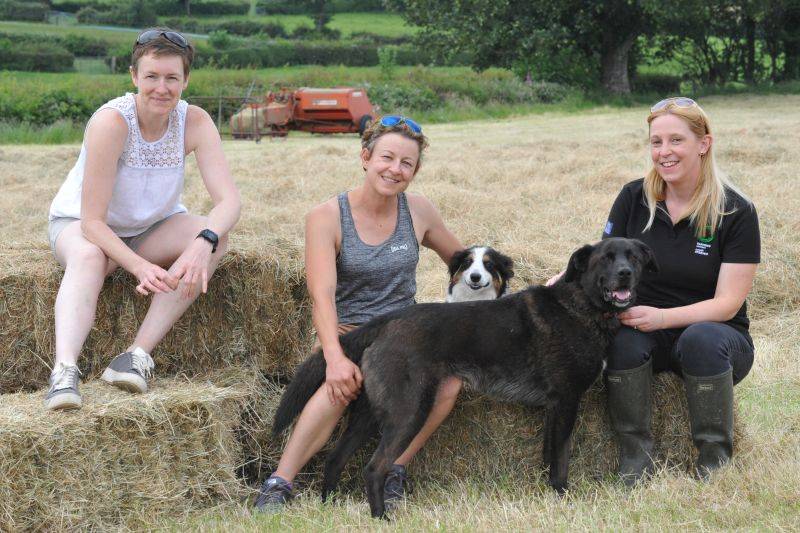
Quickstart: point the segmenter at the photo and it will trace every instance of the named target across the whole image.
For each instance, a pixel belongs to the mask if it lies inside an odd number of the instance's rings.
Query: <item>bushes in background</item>
[[[249,0],[195,0],[190,3],[190,10],[192,15],[246,15],[249,10]],[[101,13],[110,11],[125,3],[112,0],[51,0],[52,8],[59,11],[77,13],[83,9],[90,8]],[[148,7],[156,14],[160,16],[175,16],[186,15],[184,3],[176,0],[147,0]]]
[[[639,93],[678,94],[680,91],[681,76],[666,74],[653,74],[637,73],[632,80],[632,90]]]
[[[0,70],[42,71],[53,72],[60,72],[73,70],[74,55],[60,46],[49,42],[36,43],[14,40],[4,37],[0,39]],[[4,116],[1,112],[0,116]]]
[[[45,21],[49,9],[46,4],[39,2],[29,2],[10,0],[0,0],[0,20],[7,20],[26,21],[41,22]]]
[[[216,95],[243,96],[254,82],[253,95],[285,87],[315,86],[320,87],[349,85],[367,87],[370,100],[387,111],[401,109],[410,113],[430,111],[453,105],[476,106],[490,104],[531,104],[556,101],[566,97],[566,88],[552,84],[527,85],[509,71],[494,69],[479,73],[466,69],[397,68],[391,81],[382,78],[379,69],[349,68],[312,68],[306,67],[277,71],[255,71],[233,70],[224,71],[198,70],[192,72],[192,80],[183,97]],[[44,75],[17,77],[13,75],[0,76],[0,116],[5,120],[41,126],[67,119],[83,124],[103,102],[133,89],[127,76],[100,75],[92,77],[92,83],[87,85],[85,77],[78,74]],[[216,102],[208,103],[208,111],[216,117]]]

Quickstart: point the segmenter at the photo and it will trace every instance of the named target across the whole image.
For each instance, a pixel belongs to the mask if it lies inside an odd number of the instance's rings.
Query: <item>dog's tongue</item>
[[[617,291],[612,291],[612,295],[616,300],[621,301],[627,300],[629,299],[631,294],[629,290],[615,290]]]

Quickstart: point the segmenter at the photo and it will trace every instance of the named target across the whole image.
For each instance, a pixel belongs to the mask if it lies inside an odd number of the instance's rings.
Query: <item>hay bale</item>
[[[192,376],[233,365],[254,366],[269,374],[278,375],[294,367],[309,344],[310,317],[302,267],[294,252],[281,251],[277,246],[258,253],[227,253],[209,286],[209,292],[198,299],[153,352],[158,376],[173,376],[180,373]],[[54,352],[54,328],[53,307],[63,272],[47,250],[12,250],[0,259],[0,318],[4,326],[0,329],[0,393],[39,389],[46,384]],[[85,345],[78,364],[88,380],[99,375],[113,356],[129,346],[151,300],[135,293],[135,279],[121,269],[108,279],[100,295],[96,323]]]
[[[4,394],[0,412],[0,530],[58,530],[71,529],[148,528],[154,519],[178,518],[193,510],[240,498],[244,490],[234,472],[241,453],[232,429],[247,392],[243,388],[219,387],[212,384],[160,379],[155,382],[152,391],[142,395],[132,395],[96,380],[83,386],[84,407],[79,411],[54,413],[43,409],[41,393]]]
[[[415,459],[412,468],[415,480],[424,483],[431,482],[441,485],[454,485],[466,479],[503,479],[515,484],[530,485],[544,482],[545,478],[541,476],[544,414],[542,409],[529,409],[519,406],[497,402],[480,395],[467,392],[461,396],[453,412]],[[582,402],[573,436],[573,447],[569,478],[573,481],[608,479],[616,469],[617,447],[606,411],[606,393],[602,382],[598,381],[587,393]],[[662,373],[655,377],[653,402],[655,449],[657,467],[689,472],[697,456],[691,441],[685,395],[682,380],[672,373]],[[256,442],[263,456],[262,476],[267,474],[276,466],[285,442],[282,438],[276,441],[268,439],[268,426],[261,431],[255,430],[244,454],[253,454]],[[376,446],[374,441],[352,459],[343,476],[343,490],[362,490],[361,470]],[[299,477],[301,484],[316,490],[320,481],[324,457],[331,448],[331,444],[313,459]],[[259,402],[262,409],[261,418],[271,421],[281,391],[275,389]],[[745,451],[751,446],[737,414],[735,426],[735,454]]]

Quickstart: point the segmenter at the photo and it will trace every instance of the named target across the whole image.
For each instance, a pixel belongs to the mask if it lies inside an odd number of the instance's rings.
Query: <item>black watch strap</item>
[[[208,242],[212,244],[212,253],[215,253],[218,245],[219,239],[218,235],[210,229],[203,229],[197,236],[196,238],[202,238]]]

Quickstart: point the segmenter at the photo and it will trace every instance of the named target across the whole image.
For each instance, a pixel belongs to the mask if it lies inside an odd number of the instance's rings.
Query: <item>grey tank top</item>
[[[338,195],[342,240],[336,265],[337,271],[336,305],[339,324],[361,324],[379,315],[415,304],[416,282],[416,270],[419,258],[419,248],[405,194],[398,195],[398,216],[394,232],[385,242],[374,246],[365,244],[357,234],[347,194],[345,192]]]

